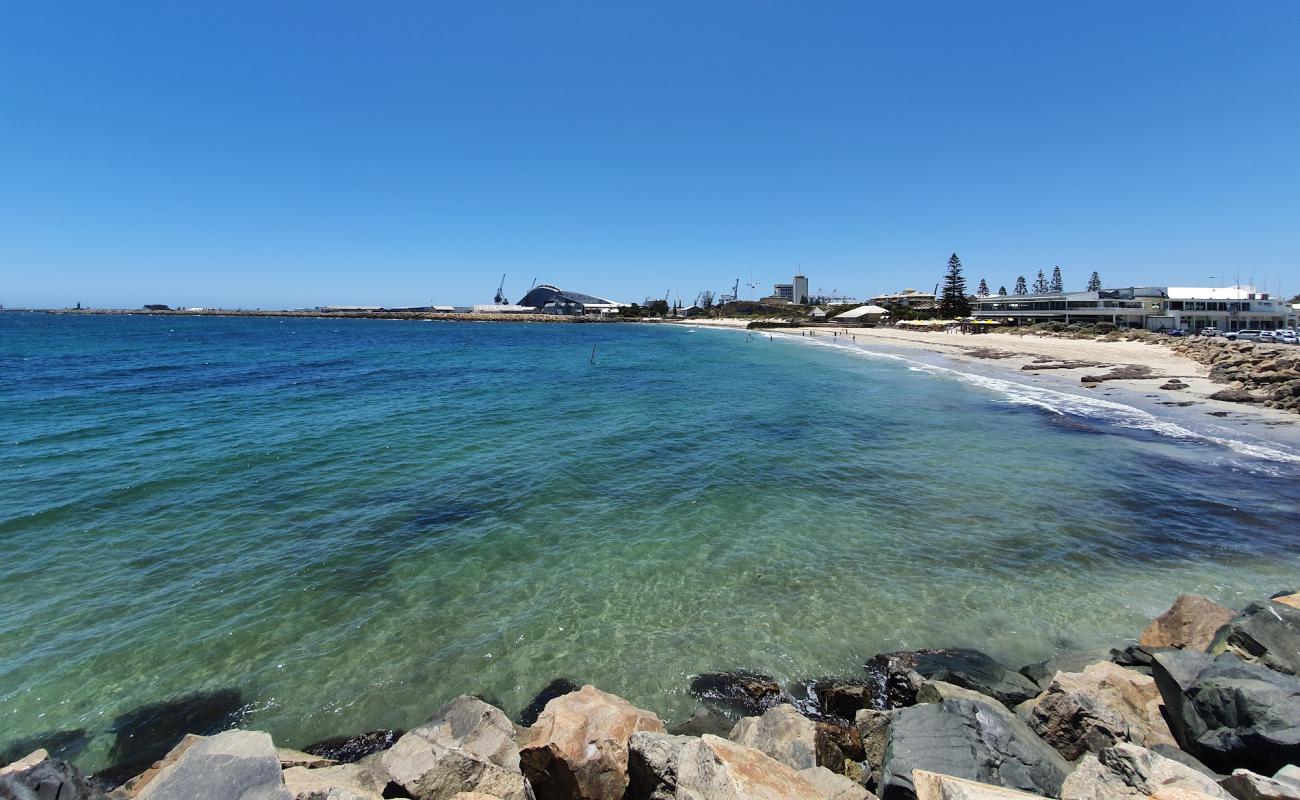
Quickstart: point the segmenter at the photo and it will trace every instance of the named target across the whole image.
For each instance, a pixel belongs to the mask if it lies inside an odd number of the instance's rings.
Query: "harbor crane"
[[[505,305],[509,303],[503,293],[504,281],[506,276],[503,272],[499,286],[494,298],[494,303],[498,305]]]

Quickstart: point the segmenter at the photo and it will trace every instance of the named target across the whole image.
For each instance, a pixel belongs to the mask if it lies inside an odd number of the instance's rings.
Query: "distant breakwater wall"
[[[41,313],[69,315],[122,315],[188,317],[248,317],[380,319],[450,321],[455,322],[535,322],[558,323],[607,323],[627,320],[555,314],[439,313],[433,312],[363,311],[332,312],[309,310],[220,310],[216,309],[190,310],[100,309],[61,309],[57,310],[42,310]]]

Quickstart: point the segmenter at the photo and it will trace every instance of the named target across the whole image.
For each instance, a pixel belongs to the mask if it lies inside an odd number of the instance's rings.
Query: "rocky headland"
[[[653,712],[589,685],[557,678],[514,720],[486,701],[469,695],[456,697],[411,731],[375,731],[291,749],[279,747],[266,732],[236,729],[180,736],[160,759],[125,776],[120,770],[88,776],[40,746],[0,768],[0,798],[52,800],[529,800],[1009,800],[1048,797],[1063,800],[1300,800],[1300,594],[1290,591],[1234,611],[1197,596],[1183,595],[1132,644],[1099,661],[1071,652],[1015,670],[977,650],[960,648],[882,653],[869,660],[858,675],[814,679],[786,686],[766,675],[744,671],[698,674],[689,685],[700,706],[691,717],[670,727]],[[188,722],[153,714],[141,736],[167,737]]]

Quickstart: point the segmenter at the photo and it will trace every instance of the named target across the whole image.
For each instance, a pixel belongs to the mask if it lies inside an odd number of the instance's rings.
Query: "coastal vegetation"
[[[969,316],[971,307],[966,292],[966,285],[961,262],[957,254],[953,253],[949,260],[938,305],[938,312],[941,317],[949,319]]]

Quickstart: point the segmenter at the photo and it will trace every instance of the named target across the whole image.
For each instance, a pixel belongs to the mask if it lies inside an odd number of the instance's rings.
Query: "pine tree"
[[[999,287],[998,296],[1006,297],[1008,294],[1006,287],[1004,285]]]
[[[966,295],[966,286],[965,279],[962,274],[962,263],[955,252],[949,259],[947,272],[944,279],[942,294],[939,304],[939,312],[941,317],[949,319],[959,317],[970,316],[970,304]]]
[[[988,297],[990,293],[986,280],[981,278],[976,294],[978,297]]]
[[[1044,294],[1048,292],[1049,286],[1043,270],[1039,270],[1035,281],[1033,285],[1033,294]]]
[[[1026,295],[1028,292],[1025,276],[1018,276],[1013,292],[1017,295]]]
[[[1054,267],[1050,284],[1050,291],[1054,293],[1061,293],[1064,291],[1062,274],[1059,265]]]
[[[1100,291],[1102,287],[1101,280],[1097,271],[1093,271],[1087,285],[1087,291]]]

